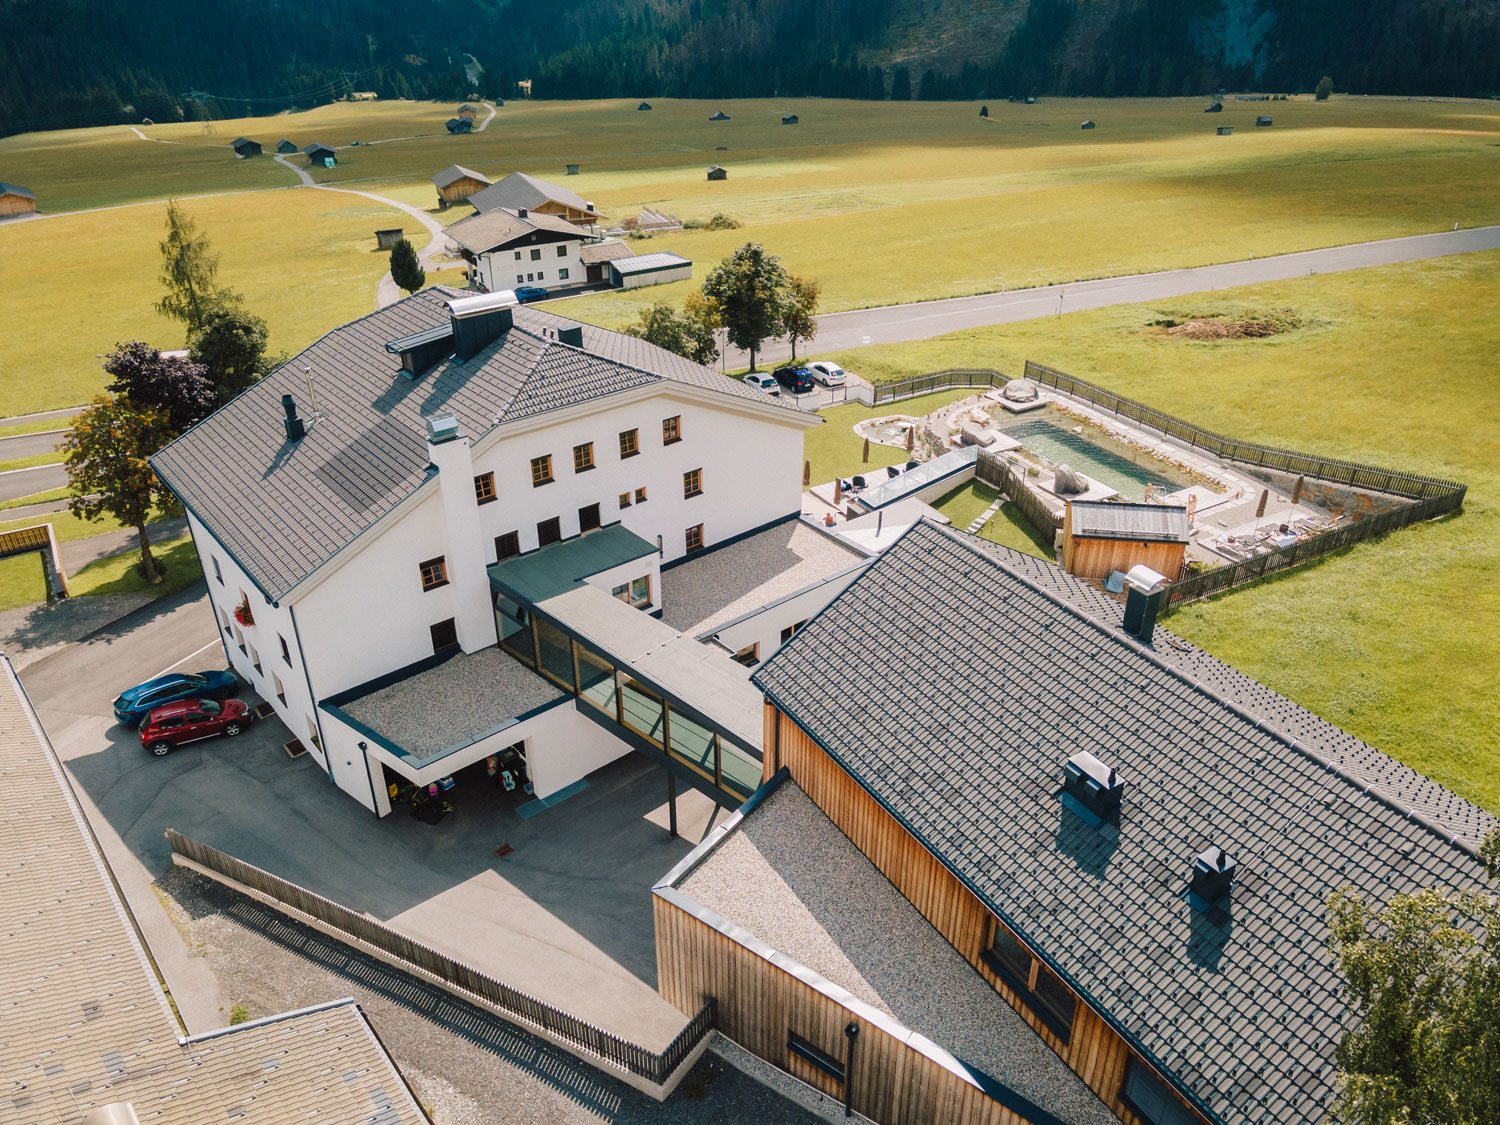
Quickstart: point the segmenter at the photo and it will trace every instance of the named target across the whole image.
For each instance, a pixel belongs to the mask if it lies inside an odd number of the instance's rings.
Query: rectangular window
[[[220,584],[224,584],[224,581],[221,568],[220,563],[216,556],[211,556],[212,560],[215,577]]]
[[[624,492],[619,495],[618,502],[621,509],[628,508],[631,504],[631,494],[628,492]]]
[[[557,257],[566,257],[568,253],[568,245],[565,243],[557,245]]]
[[[737,662],[747,667],[755,665],[758,661],[758,641],[746,647],[740,649],[734,654],[733,659]]]
[[[702,494],[701,479],[701,468],[695,468],[684,473],[683,477],[684,493],[684,498],[692,498]]]
[[[534,273],[528,272],[526,276],[528,281],[534,281],[535,277]]]
[[[279,677],[273,673],[272,677],[274,692],[277,698],[283,707],[287,706],[287,701],[283,684]]]
[[[251,645],[248,652],[252,664],[257,674],[263,674],[263,671],[259,654],[257,650]]]
[[[593,448],[593,442],[576,445],[573,449],[575,472],[583,472],[591,470],[595,467]]]
[[[537,528],[538,532],[539,546],[545,546],[561,541],[561,534],[560,517],[554,517],[538,523]]]
[[[289,667],[292,663],[288,644],[284,637],[278,634],[278,639],[283,660]]]
[[[681,431],[680,416],[673,416],[663,420],[663,444],[671,444],[681,440]]]
[[[1014,988],[1026,989],[1029,984],[1032,959],[1028,950],[1004,927],[996,924],[989,951],[1005,971],[999,973]]]
[[[477,502],[482,505],[494,501],[497,497],[494,485],[494,472],[488,472],[474,477],[475,494]]]
[[[714,733],[686,715],[678,708],[669,707],[668,732],[669,736],[668,753],[710,781],[717,783],[718,767],[716,739]]]
[[[782,629],[780,633],[780,641],[783,645],[790,640],[798,631],[807,624],[808,619],[803,619]]]
[[[522,260],[522,252],[518,250],[514,252],[514,260],[518,261]],[[520,276],[518,274],[518,281],[520,280]]]
[[[1151,1070],[1132,1057],[1129,1061],[1122,1091],[1125,1100],[1148,1125],[1196,1125],[1198,1119],[1177,1099]]]
[[[1026,947],[1000,923],[992,921],[993,931],[990,946],[981,953],[981,959],[1040,1021],[1065,1043],[1069,1041],[1076,1012],[1076,999],[1056,975],[1034,958]]]
[[[430,633],[434,655],[442,654],[458,647],[458,643],[455,619],[450,618],[430,626]]]
[[[495,542],[497,561],[512,557],[520,554],[519,537],[518,531],[511,531],[496,537]]]
[[[647,491],[645,487],[638,487],[634,493],[634,503],[639,504],[646,502],[647,498]]]
[[[620,455],[622,459],[634,456],[639,452],[638,437],[638,430],[632,429],[619,433],[619,443]]]
[[[650,575],[645,575],[613,588],[612,593],[614,597],[626,602],[636,608],[647,609],[651,607],[651,592]]]
[[[1036,998],[1059,1022],[1070,1029],[1076,1014],[1076,999],[1056,975],[1046,967],[1038,963],[1033,991]]]
[[[530,250],[530,260],[535,261],[541,260],[542,252],[540,248],[534,248]]]
[[[544,455],[530,460],[533,487],[540,486],[553,481],[552,462],[551,455]]]
[[[534,635],[532,628],[532,620],[528,610],[503,594],[496,598],[496,621],[501,647],[529,666],[535,667]]]
[[[524,274],[518,273],[515,279],[517,284],[521,284],[524,283]]]
[[[578,687],[579,698],[618,720],[615,669],[609,662],[580,646],[574,645],[577,658]]]
[[[419,564],[422,588],[425,592],[448,584],[448,578],[446,572],[445,557],[440,556],[423,562]]]
[[[559,280],[568,280],[569,276],[569,268],[560,268],[558,271],[558,276]]]
[[[688,552],[700,550],[703,546],[703,524],[698,524],[686,529],[685,536],[685,547]]]
[[[665,731],[664,708],[661,698],[653,691],[621,671],[622,719],[624,725],[650,741],[659,748],[663,746],[663,738]]]
[[[535,621],[540,662],[538,670],[571,692],[574,688],[571,643],[569,637],[549,621],[539,616]]]
[[[596,529],[601,526],[601,517],[600,506],[597,502],[580,508],[578,513],[580,533]]]

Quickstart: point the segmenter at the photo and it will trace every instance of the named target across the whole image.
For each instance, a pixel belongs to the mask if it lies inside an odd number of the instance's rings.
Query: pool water
[[[1146,486],[1155,484],[1170,492],[1182,487],[1189,482],[1175,480],[1148,466],[1136,463],[1129,457],[1099,445],[1084,436],[1044,420],[1033,420],[1006,428],[1005,432],[1020,443],[1024,449],[1042,457],[1055,466],[1064,464],[1118,491],[1126,500],[1143,500]]]

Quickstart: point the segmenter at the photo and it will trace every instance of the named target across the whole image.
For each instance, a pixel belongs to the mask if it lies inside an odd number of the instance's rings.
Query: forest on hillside
[[[1490,96],[1500,93],[1500,0],[1362,0],[966,0],[558,0],[543,6],[504,0],[215,0],[0,0],[0,133],[131,121],[231,117],[318,105],[358,90],[412,98],[512,97],[524,78],[536,98],[822,96],[862,98],[972,99],[1027,95],[1176,96],[1250,87],[1289,92],[1310,90],[1324,73],[1349,92],[1442,96]],[[965,24],[1006,29],[993,35],[965,33]],[[940,52],[923,46],[929,39],[962,44]],[[904,42],[918,27],[923,43]]]

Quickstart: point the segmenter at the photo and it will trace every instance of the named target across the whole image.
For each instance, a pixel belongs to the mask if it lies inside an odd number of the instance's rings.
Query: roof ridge
[[[1005,573],[1093,628],[1102,635],[1140,656],[1205,697],[1233,712],[1273,738],[1321,766],[1365,795],[1372,796],[1397,812],[1420,824],[1452,846],[1471,856],[1477,855],[1477,849],[1453,830],[1387,792],[1375,782],[1362,781],[1334,760],[1326,758],[1239,702],[1211,688],[1136,639],[1098,619],[1054,592],[1037,583],[1004,560],[982,548],[965,533],[931,524],[931,530],[967,550],[991,561]],[[1371,750],[1401,765],[1406,766],[1377,747],[1370,746]],[[1229,664],[1201,649],[1206,657],[1233,669]],[[1410,767],[1405,766],[1430,783],[1443,786]],[[906,534],[930,522],[925,517]],[[1457,794],[1452,795],[1459,800],[1466,800]]]

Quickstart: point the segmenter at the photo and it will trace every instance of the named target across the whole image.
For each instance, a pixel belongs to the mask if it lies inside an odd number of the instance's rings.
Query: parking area
[[[163,832],[169,827],[394,926],[512,985],[652,1049],[666,1045],[687,1019],[657,996],[650,889],[723,815],[702,795],[687,790],[678,795],[678,839],[669,837],[666,774],[634,754],[590,776],[586,787],[556,806],[524,819],[517,811],[525,795],[480,785],[447,793],[456,810],[434,826],[399,813],[379,820],[333,785],[310,754],[291,759],[282,747],[291,734],[275,719],[258,722],[238,738],[214,738],[154,759],[110,714],[110,701],[119,689],[159,671],[167,658],[183,652],[180,671],[223,666],[207,607],[191,600],[169,613],[155,612],[40,661],[27,676],[29,690],[102,838],[114,837],[153,878],[172,863]]]

